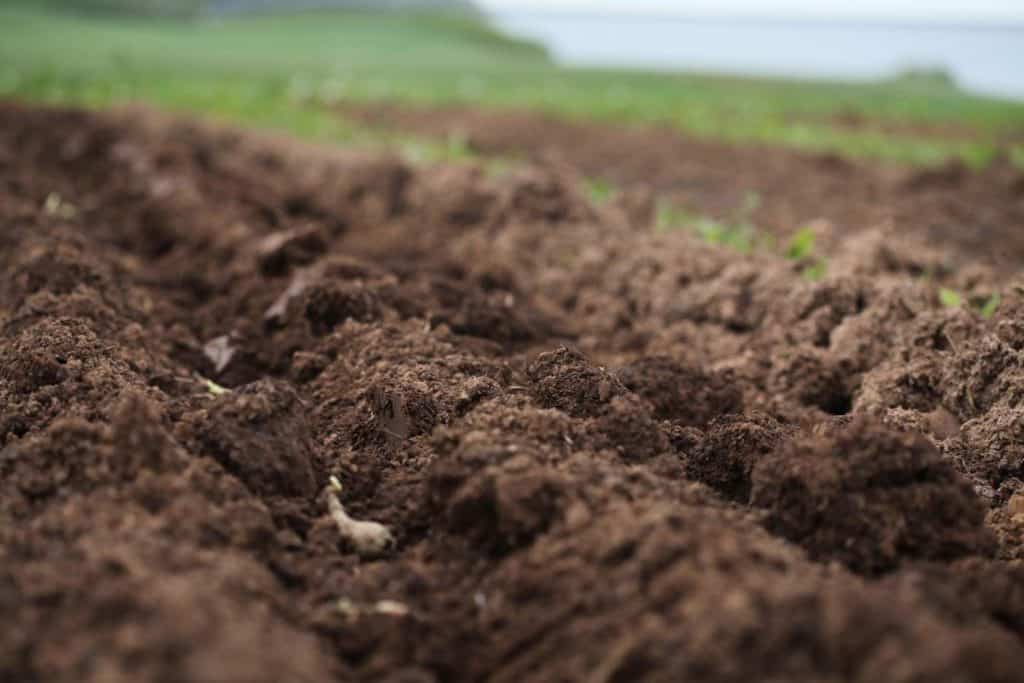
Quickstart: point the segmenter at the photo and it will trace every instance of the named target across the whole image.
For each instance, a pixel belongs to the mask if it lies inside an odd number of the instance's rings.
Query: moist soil
[[[829,256],[862,250],[869,233],[876,243],[913,243],[903,254],[918,253],[905,267],[940,280],[952,270],[978,260],[1009,274],[1017,271],[1024,259],[1024,240],[1018,227],[1024,224],[1024,182],[1020,171],[1009,162],[1009,144],[1021,134],[1019,130],[1003,139],[1004,151],[982,172],[972,172],[958,160],[926,169],[853,160],[830,153],[812,154],[748,144],[740,145],[686,138],[668,125],[611,125],[599,122],[571,121],[535,112],[461,107],[413,107],[382,103],[361,104],[347,103],[337,107],[342,116],[373,126],[460,142],[477,154],[571,166],[587,178],[597,179],[620,191],[619,203],[632,212],[652,211],[652,199],[663,200],[693,213],[727,221],[748,220],[783,240],[808,225],[815,231],[819,248]],[[865,129],[919,138],[970,139],[969,131],[947,126],[879,124],[850,113],[820,123],[841,128]]]
[[[619,202],[594,206],[581,189],[585,166],[538,159],[497,177],[472,164],[413,167],[393,158],[340,152],[141,111],[98,114],[0,103],[0,525],[0,680],[35,681],[1019,681],[1024,662],[1024,291],[1006,273],[1021,253],[1021,180],[1010,168],[918,172],[916,182],[888,185],[889,170],[762,150],[680,141],[675,164],[696,179],[706,167],[709,206],[731,167],[739,189],[757,170],[779,165],[777,207],[856,224],[831,243],[829,275],[810,282],[792,260],[720,250],[682,231],[657,234],[646,217]],[[963,291],[1003,294],[994,317],[943,306],[921,260],[935,256]],[[353,519],[384,524],[394,539],[372,551],[344,536],[327,511],[335,494]],[[908,218],[899,234],[875,230],[875,211]],[[950,230],[937,199],[975,219]],[[586,140],[600,151],[611,129]]]

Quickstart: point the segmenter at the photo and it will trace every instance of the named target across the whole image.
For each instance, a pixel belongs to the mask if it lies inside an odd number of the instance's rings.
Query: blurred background
[[[686,2],[604,2],[598,0],[556,3],[534,3],[517,0],[486,1],[502,29],[541,40],[563,63],[625,65],[670,69],[675,68],[767,75],[871,80],[917,73],[980,92],[1024,98],[1024,71],[1021,57],[1024,46],[1024,4],[1011,0],[972,2],[968,0],[869,0],[857,3],[838,2],[730,0],[714,3]]]
[[[368,144],[387,136],[364,114],[351,116],[348,106],[384,103],[416,107],[470,107],[529,110],[571,119],[667,125],[695,138],[770,145],[911,164],[933,164],[956,158],[978,167],[999,156],[1024,165],[1024,5],[1018,0],[784,0],[659,1],[599,0],[294,0],[1,0],[0,5],[0,96],[96,107],[140,102],[313,137]],[[466,152],[459,139],[447,140],[438,153],[455,156]]]

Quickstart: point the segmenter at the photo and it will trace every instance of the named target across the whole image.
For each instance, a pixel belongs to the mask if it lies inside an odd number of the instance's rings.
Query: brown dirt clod
[[[837,560],[858,573],[874,574],[894,569],[902,562],[913,560],[950,560],[969,555],[990,555],[994,547],[991,533],[984,527],[985,507],[966,481],[940,455],[933,445],[921,435],[893,431],[868,418],[859,418],[835,430],[831,435],[801,439],[759,461],[753,469],[750,504],[767,510],[766,527],[805,548],[816,560]]]

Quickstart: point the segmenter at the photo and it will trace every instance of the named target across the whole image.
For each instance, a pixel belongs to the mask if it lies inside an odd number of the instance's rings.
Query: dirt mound
[[[817,560],[836,559],[857,572],[876,573],[893,569],[900,561],[925,560],[950,560],[967,555],[989,554],[994,543],[983,525],[985,509],[967,483],[924,436],[881,428],[869,418],[860,418],[834,429],[834,434],[798,441],[760,460],[753,469],[750,504],[768,509],[767,528],[805,548]]]
[[[618,377],[629,390],[651,402],[658,419],[669,420],[685,426],[702,427],[716,416],[742,412],[742,394],[732,381],[721,373],[709,373],[695,367],[685,366],[668,357],[647,357],[638,360],[620,369]]]
[[[760,459],[772,453],[783,446],[793,433],[769,415],[762,413],[751,413],[741,416],[728,415],[713,421],[704,437],[686,460],[686,474],[688,478],[706,483],[727,499],[746,502],[750,495],[751,472]]]
[[[0,594],[0,609],[16,628],[0,631],[0,679],[21,681],[206,680],[771,680],[1013,681],[1023,666],[1024,472],[1019,451],[1022,307],[1011,287],[994,318],[942,307],[931,284],[907,277],[865,277],[857,271],[808,282],[792,262],[717,249],[681,232],[657,235],[620,211],[588,204],[572,170],[545,164],[497,178],[471,166],[415,169],[393,159],[353,156],[140,112],[103,115],[2,104],[0,108]],[[997,279],[981,258],[971,266],[980,282]],[[388,541],[364,548],[366,533]]]

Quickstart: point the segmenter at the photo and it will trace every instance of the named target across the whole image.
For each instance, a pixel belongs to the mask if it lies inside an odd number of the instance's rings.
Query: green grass
[[[825,258],[817,254],[815,248],[816,238],[812,228],[806,227],[796,231],[780,249],[774,236],[759,229],[753,221],[752,216],[760,204],[760,197],[754,193],[746,197],[743,206],[730,218],[723,220],[692,212],[663,200],[658,206],[655,221],[655,231],[661,233],[677,230],[687,230],[706,242],[742,253],[754,253],[775,254],[795,262],[802,277],[811,281],[822,280],[827,274],[828,264]]]
[[[367,132],[342,120],[326,106],[336,102],[390,100],[433,105],[459,103],[534,108],[558,115],[616,121],[670,123],[693,135],[737,142],[758,142],[905,162],[937,163],[955,155],[977,166],[993,158],[1002,139],[1015,141],[1008,151],[1017,162],[1024,160],[1024,104],[966,95],[939,82],[892,82],[863,85],[744,79],[702,75],[556,67],[537,46],[507,38],[469,17],[332,12],[246,17],[188,23],[165,20],[83,18],[10,5],[0,8],[0,95],[50,102],[101,107],[139,100],[169,109],[198,112],[251,125],[278,128],[303,136],[351,141],[368,138]],[[891,125],[954,124],[970,133],[963,139],[838,126],[829,117],[850,112]]]
[[[735,215],[726,220],[722,220],[691,212],[686,209],[663,201],[658,205],[655,221],[655,231],[664,232],[683,229],[692,232],[708,243],[726,247],[741,253],[750,253],[756,250],[771,250],[775,246],[771,236],[759,230],[750,217],[760,204],[760,198],[754,193],[745,198],[744,204]]]
[[[255,126],[281,129],[305,137],[366,141],[371,135],[321,106],[310,106],[309,99],[324,100],[345,95],[350,86],[377,97],[393,93],[392,73],[416,71],[418,63],[433,74],[457,74],[465,63],[481,69],[499,69],[507,60],[519,64],[548,64],[544,52],[533,45],[505,38],[467,17],[388,15],[361,12],[259,16],[196,23],[150,19],[82,17],[14,7],[0,8],[0,95],[52,103],[103,107],[121,103],[144,102],[177,111],[195,112]]]

